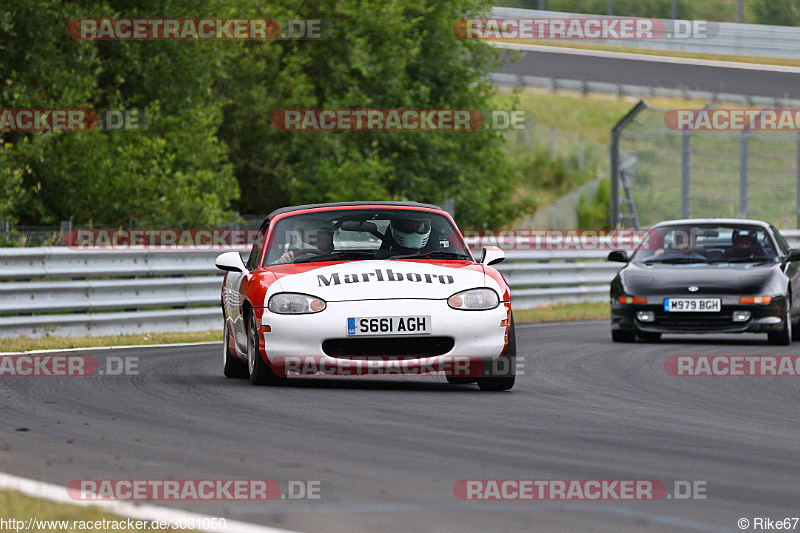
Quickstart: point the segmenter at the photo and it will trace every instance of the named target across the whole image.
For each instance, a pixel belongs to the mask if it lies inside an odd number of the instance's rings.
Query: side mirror
[[[613,251],[609,253],[608,257],[608,261],[617,262],[628,263],[630,260],[628,256],[626,251],[622,251],[616,250],[618,251]]]
[[[239,253],[237,252],[226,252],[218,256],[215,261],[215,266],[224,271],[246,273],[247,269],[243,262]]]
[[[482,264],[489,265],[499,264],[501,262],[505,260],[505,255],[503,251],[499,247],[493,246],[488,246],[483,248],[481,258],[479,262]]]
[[[787,255],[785,260],[788,261],[796,261],[800,260],[800,249],[790,249]]]

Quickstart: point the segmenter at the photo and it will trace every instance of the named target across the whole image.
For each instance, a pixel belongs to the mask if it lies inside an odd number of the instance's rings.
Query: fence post
[[[636,118],[636,117],[647,105],[644,100],[640,100],[634,108],[625,115],[611,130],[610,159],[610,187],[611,191],[610,208],[610,229],[617,229],[619,222],[619,188],[620,166],[620,142],[621,134],[625,127]]]
[[[688,131],[684,131],[682,137],[682,218],[688,218],[691,216],[690,201],[690,188],[691,184],[690,169],[691,133]]]
[[[749,143],[750,131],[744,130],[741,135],[740,158],[740,217],[744,218],[748,218],[749,206]]]

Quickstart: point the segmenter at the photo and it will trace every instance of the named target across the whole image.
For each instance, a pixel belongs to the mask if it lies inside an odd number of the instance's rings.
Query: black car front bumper
[[[618,300],[611,302],[612,330],[651,333],[740,333],[744,332],[757,333],[781,332],[785,327],[784,322],[786,307],[786,296],[773,297],[769,304],[739,304],[739,296],[721,296],[709,295],[704,297],[717,297],[722,299],[721,311],[712,313],[704,312],[665,312],[663,299],[678,296],[672,295],[647,296],[648,304],[620,304]],[[652,311],[656,319],[651,322],[643,322],[636,317],[638,311]],[[740,322],[733,322],[734,311],[748,311],[752,314],[748,320]]]

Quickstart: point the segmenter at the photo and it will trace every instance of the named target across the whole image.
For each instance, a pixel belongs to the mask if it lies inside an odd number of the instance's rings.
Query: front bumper
[[[432,339],[444,339],[445,344],[435,352],[438,356],[465,356],[490,361],[502,355],[506,345],[507,326],[501,324],[509,318],[507,305],[502,303],[495,309],[483,311],[468,311],[454,310],[443,300],[394,299],[336,302],[329,302],[325,310],[316,314],[294,315],[282,315],[273,313],[264,308],[257,310],[261,315],[261,326],[269,326],[269,332],[261,333],[265,355],[270,362],[276,357],[295,356],[307,356],[331,358],[347,358],[348,354],[341,351],[332,351],[330,345],[349,346],[348,342],[357,340],[368,345],[352,355],[360,356],[369,355],[369,339],[374,339],[377,352],[378,345],[382,350],[395,339],[400,343],[414,339],[425,341]],[[410,315],[431,315],[431,333],[424,335],[380,336],[347,336],[347,318],[353,317],[401,316]],[[414,353],[404,353],[401,358],[408,358]],[[430,355],[421,349],[420,356]],[[323,346],[326,341],[327,354]]]
[[[740,333],[744,332],[755,333],[766,333],[784,330],[784,321],[786,302],[786,296],[774,296],[770,304],[739,304],[740,295],[711,295],[703,295],[704,298],[722,298],[721,312],[712,313],[701,313],[665,312],[663,304],[665,298],[674,298],[687,296],[667,295],[647,296],[648,304],[620,304],[618,300],[611,301],[612,330],[635,331],[650,333]],[[655,315],[654,322],[642,322],[635,316],[638,311],[652,311]],[[733,322],[733,313],[736,311],[748,311],[752,314],[746,322]]]

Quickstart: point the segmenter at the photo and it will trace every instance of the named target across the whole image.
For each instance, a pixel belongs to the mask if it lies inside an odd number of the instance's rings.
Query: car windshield
[[[269,240],[263,266],[291,263],[304,263],[337,260],[391,259],[430,258],[440,260],[473,260],[459,232],[447,217],[430,211],[402,209],[338,209],[318,211],[284,217],[275,224]]]
[[[633,261],[644,264],[691,264],[776,262],[779,258],[773,241],[764,227],[752,225],[688,224],[686,225],[670,225],[658,227],[651,230],[634,255]]]

